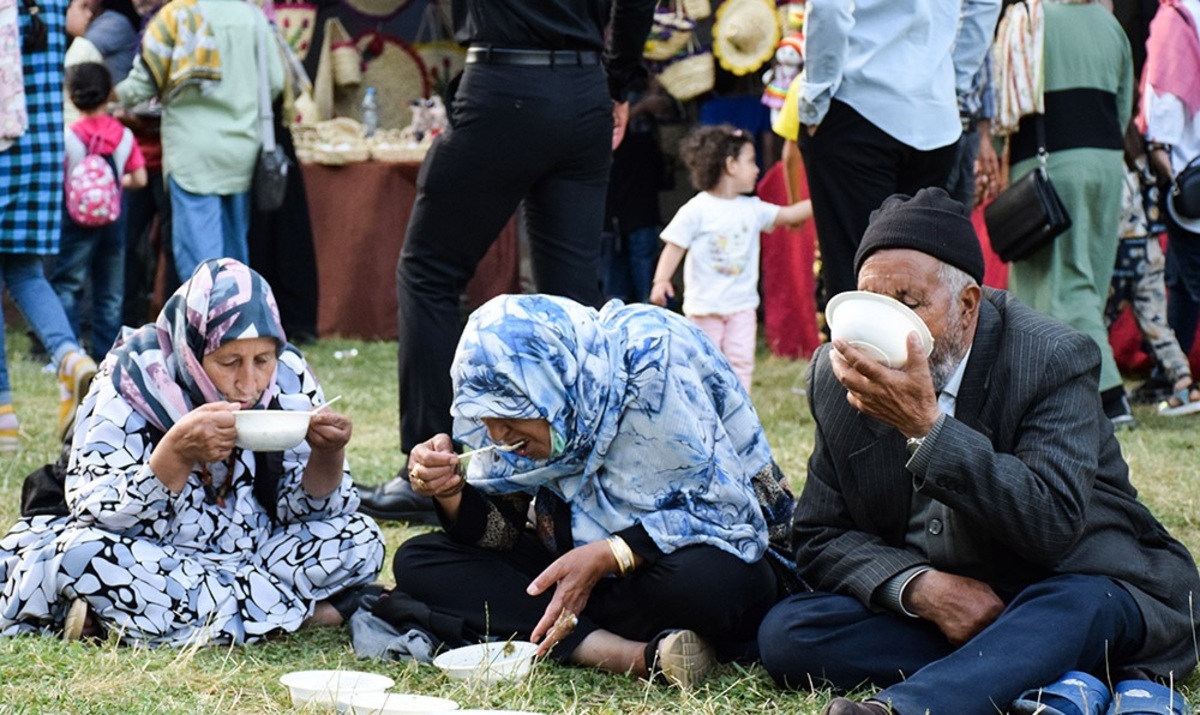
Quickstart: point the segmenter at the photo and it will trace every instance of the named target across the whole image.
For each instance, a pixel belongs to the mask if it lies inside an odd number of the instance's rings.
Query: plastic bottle
[[[361,105],[361,120],[365,130],[365,135],[370,138],[376,132],[378,121],[376,95],[376,91],[374,87],[367,87]]]

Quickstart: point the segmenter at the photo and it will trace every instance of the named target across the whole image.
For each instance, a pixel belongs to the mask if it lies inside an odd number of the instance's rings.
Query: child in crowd
[[[1131,305],[1136,322],[1155,367],[1150,381],[1135,392],[1135,399],[1141,394],[1153,394],[1156,383],[1165,383],[1167,393],[1158,405],[1158,413],[1164,416],[1180,416],[1200,412],[1200,390],[1193,382],[1189,362],[1166,318],[1165,258],[1158,237],[1167,229],[1161,214],[1160,189],[1146,167],[1144,156],[1136,159],[1137,171],[1126,168],[1119,248],[1105,312],[1106,325],[1111,326],[1126,304]]]
[[[51,273],[50,282],[61,302],[76,335],[80,335],[79,303],[89,278],[92,286],[91,334],[88,351],[96,361],[101,360],[112,345],[121,327],[124,286],[125,241],[123,220],[119,218],[105,225],[81,226],[68,214],[64,216],[59,254]],[[66,85],[71,100],[81,113],[81,118],[66,129],[66,175],[90,153],[110,158],[123,188],[137,189],[147,185],[147,173],[143,156],[129,129],[105,112],[112,89],[111,76],[104,64],[93,62],[87,62],[66,68]]]
[[[726,124],[696,128],[681,143],[681,156],[699,193],[683,206],[660,235],[665,244],[655,272],[650,301],[663,307],[675,294],[671,279],[685,253],[683,312],[720,347],[744,387],[749,392],[754,365],[757,321],[760,233],[772,229],[777,224],[794,225],[812,217],[811,201],[805,200],[782,207],[745,195],[754,191],[758,175],[754,146],[749,133]]]

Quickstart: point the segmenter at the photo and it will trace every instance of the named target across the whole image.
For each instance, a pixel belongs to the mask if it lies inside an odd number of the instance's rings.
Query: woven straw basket
[[[712,90],[715,82],[715,69],[713,56],[710,51],[703,51],[672,62],[666,66],[658,76],[659,82],[666,91],[680,101],[686,101]]]
[[[315,128],[316,140],[312,142],[310,150],[312,161],[319,164],[330,165],[341,165],[369,160],[370,148],[364,136],[364,128],[359,122],[348,118],[337,118],[317,123]]]
[[[337,87],[351,87],[358,86],[362,81],[362,58],[356,44],[350,41],[332,45],[331,53],[334,82]]]
[[[643,58],[654,61],[666,61],[686,50],[692,40],[695,24],[678,12],[655,12],[654,24],[643,48]]]

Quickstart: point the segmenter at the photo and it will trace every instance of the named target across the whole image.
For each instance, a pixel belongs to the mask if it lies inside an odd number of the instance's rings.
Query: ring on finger
[[[419,489],[423,489],[426,487],[426,483],[423,479],[414,476],[411,479],[412,484]]]

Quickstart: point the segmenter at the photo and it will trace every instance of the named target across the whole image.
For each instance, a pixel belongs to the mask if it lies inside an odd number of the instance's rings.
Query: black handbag
[[[1070,215],[1053,186],[1046,169],[1047,157],[1042,119],[1039,115],[1036,123],[1038,138],[1038,152],[1039,166],[1000,193],[984,210],[984,218],[993,251],[1005,262],[1018,261],[1049,245],[1059,235],[1069,229],[1072,224]]]
[[[259,79],[259,107],[262,148],[257,159],[253,175],[252,196],[255,208],[262,212],[270,212],[280,209],[286,196],[288,172],[291,162],[280,145],[275,141],[274,120],[269,90],[266,47],[268,40],[267,32],[260,27],[257,45],[257,59]]]
[[[1200,219],[1200,156],[1191,160],[1175,178],[1171,188],[1171,198],[1176,215],[1185,219]]]

